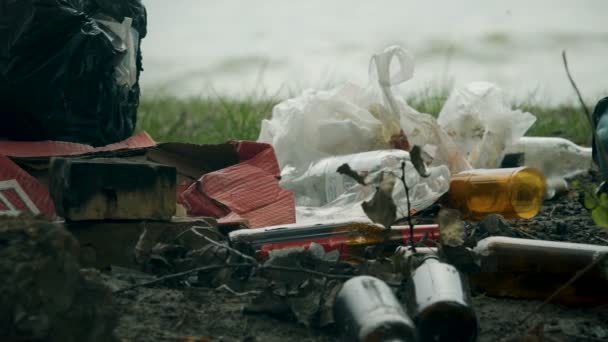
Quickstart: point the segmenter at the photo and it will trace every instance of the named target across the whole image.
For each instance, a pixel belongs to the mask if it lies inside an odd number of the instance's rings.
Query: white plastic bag
[[[273,144],[281,168],[290,166],[300,171],[312,162],[327,157],[383,149],[395,148],[394,142],[403,137],[402,129],[411,145],[433,145],[436,152],[432,165],[447,164],[452,172],[458,172],[471,167],[446,133],[441,128],[432,116],[420,113],[407,105],[403,99],[397,98],[392,94],[392,87],[408,80],[413,76],[414,63],[412,55],[398,46],[391,46],[383,52],[372,57],[370,65],[370,86],[365,88],[349,83],[328,91],[307,90],[300,96],[283,102],[274,107],[271,120],[263,120],[259,141]],[[397,70],[392,75],[390,67],[394,60],[399,64]]]
[[[453,92],[448,99],[438,117],[438,122],[458,146],[459,150],[463,152],[471,165],[475,168],[497,168],[503,157],[506,148],[519,140],[533,124],[537,118],[533,115],[519,110],[513,110],[506,104],[502,90],[494,84],[485,82],[475,82]]]

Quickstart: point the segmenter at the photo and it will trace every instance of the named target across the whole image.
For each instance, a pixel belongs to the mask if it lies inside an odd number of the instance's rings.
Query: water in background
[[[325,88],[347,80],[367,85],[367,72],[370,55],[392,44],[399,44],[411,50],[416,56],[415,78],[402,88],[405,93],[440,85],[460,85],[470,81],[487,80],[498,84],[519,101],[531,97],[542,102],[563,102],[574,100],[573,91],[566,78],[561,59],[561,49],[567,49],[571,71],[585,96],[592,100],[608,93],[608,1],[513,0],[505,1],[463,0],[456,1],[352,0],[240,0],[144,0],[149,14],[149,32],[143,43],[144,69],[142,80],[144,93],[151,94],[159,91],[179,96],[219,94],[237,96],[265,93],[287,96],[308,87]]]

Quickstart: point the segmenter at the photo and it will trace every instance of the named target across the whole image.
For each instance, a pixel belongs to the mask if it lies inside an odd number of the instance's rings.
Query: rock
[[[117,322],[117,316],[112,303],[113,298],[111,292],[101,281],[99,272],[81,269],[78,260],[78,241],[61,225],[29,218],[11,219],[0,219],[0,273],[2,277],[0,284],[0,341],[27,341],[74,342],[87,341],[92,342],[117,341],[113,332]]]

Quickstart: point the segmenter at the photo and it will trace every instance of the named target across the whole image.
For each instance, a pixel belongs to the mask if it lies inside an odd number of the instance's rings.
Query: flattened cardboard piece
[[[33,177],[20,168],[12,161],[7,157],[0,155],[0,216],[16,216],[25,213],[35,215],[43,215],[50,219],[56,218],[54,204],[46,187],[41,184]]]
[[[278,183],[278,178],[280,171],[272,145],[253,142],[241,142],[236,144],[236,148],[244,162],[213,172],[204,175],[179,196],[181,202],[186,208],[189,215],[218,217],[224,223],[246,219],[252,228],[268,226],[295,222],[295,199],[293,193],[281,188]]]
[[[163,143],[147,150],[146,157],[149,161],[175,166],[180,177],[178,183],[186,179],[195,180],[207,173],[215,171],[237,164],[240,160],[234,145],[229,143],[214,145],[202,145],[183,143]]]
[[[46,159],[51,157],[62,156],[81,155],[108,152],[114,152],[122,150],[129,150],[149,148],[155,146],[156,142],[145,132],[142,132],[121,142],[97,148],[87,145],[75,143],[56,141],[31,141],[27,142],[15,141],[0,141],[0,154],[13,158],[25,158]]]

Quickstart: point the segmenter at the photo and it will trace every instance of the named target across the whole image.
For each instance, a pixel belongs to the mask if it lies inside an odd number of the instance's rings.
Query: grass
[[[254,97],[242,99],[233,99],[221,97],[194,98],[182,99],[166,96],[142,98],[139,111],[139,129],[147,131],[159,142],[187,142],[203,144],[221,143],[231,139],[254,140],[258,139],[261,121],[271,116],[273,106],[278,103],[279,99]],[[579,105],[566,104],[549,106],[528,101],[524,103],[514,104],[512,108],[518,108],[536,115],[537,121],[528,132],[528,136],[560,136],[571,140],[576,143],[588,146],[592,140],[589,125]],[[437,90],[428,90],[409,97],[407,102],[419,111],[437,115],[441,109],[449,92],[441,88],[428,88]]]

